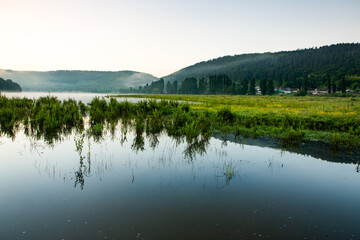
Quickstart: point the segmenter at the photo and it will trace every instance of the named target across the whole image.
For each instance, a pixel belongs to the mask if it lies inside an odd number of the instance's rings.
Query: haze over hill
[[[149,74],[131,71],[120,71],[116,72],[102,71],[49,71],[45,72],[29,71],[0,70],[0,77],[7,79],[11,79],[22,87],[23,91],[42,91],[63,92],[67,91],[80,92],[124,92],[128,91],[130,87],[135,87],[156,81],[157,78]]]
[[[340,44],[315,48],[292,51],[287,51],[272,53],[262,53],[246,54],[231,56],[226,56],[211,60],[198,63],[180,70],[164,77],[165,82],[172,82],[176,81],[181,84],[186,78],[194,77],[198,79],[203,78],[207,78],[212,75],[226,74],[233,81],[239,81],[245,78],[250,79],[254,77],[258,84],[261,79],[273,79],[275,86],[284,87],[301,88],[305,76],[309,88],[317,88],[326,87],[327,78],[330,77],[334,84],[338,85],[342,78],[346,78],[348,86],[355,88],[360,88],[360,43],[353,44]],[[63,92],[67,91],[80,92],[128,92],[131,88],[138,89],[139,86],[149,85],[159,79],[149,74],[131,71],[120,71],[116,72],[102,71],[68,71],[64,70],[58,71],[39,72],[35,71],[22,71],[0,70],[0,77],[6,79],[10,79],[19,84],[24,91],[42,91]]]
[[[309,87],[315,88],[326,84],[326,78],[328,74],[335,82],[340,80],[343,77],[360,76],[360,44],[340,44],[315,48],[292,51],[287,51],[272,53],[262,53],[246,54],[231,56],[226,56],[211,60],[202,62],[196,64],[182,69],[163,78],[166,81],[172,82],[176,81],[181,82],[185,79],[190,77],[201,78],[211,75],[225,74],[235,81],[245,78],[249,79],[254,78],[258,81],[264,78],[274,80],[275,84],[279,86],[300,88],[305,75],[308,79]]]

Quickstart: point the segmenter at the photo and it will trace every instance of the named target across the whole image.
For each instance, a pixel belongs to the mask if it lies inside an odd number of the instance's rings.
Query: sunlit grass
[[[219,95],[129,95],[123,96],[119,95],[119,97],[146,98],[177,100],[193,102],[192,108],[199,109],[205,109],[215,111],[219,110],[225,105],[231,106],[232,112],[250,112],[255,113],[259,112],[282,113],[302,114],[341,115],[351,115],[349,116],[360,114],[360,100],[357,98],[333,97],[315,97],[309,96],[305,97],[283,96],[267,96]]]

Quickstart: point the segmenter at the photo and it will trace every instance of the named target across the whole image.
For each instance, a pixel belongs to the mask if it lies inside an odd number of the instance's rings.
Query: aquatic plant
[[[90,121],[91,125],[95,125],[104,122],[106,118],[106,113],[108,109],[108,105],[105,99],[100,99],[97,97],[96,97],[90,102],[89,107],[90,105],[89,113],[90,111]]]
[[[220,175],[217,175],[217,177],[223,177],[225,180],[225,185],[222,187],[224,187],[230,184],[231,180],[232,180],[236,177],[238,173],[238,169],[234,166],[232,162],[225,162],[220,172]]]

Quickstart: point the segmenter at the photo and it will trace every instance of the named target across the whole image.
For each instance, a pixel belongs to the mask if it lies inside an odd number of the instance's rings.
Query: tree
[[[244,78],[241,82],[241,87],[240,94],[242,95],[246,95],[248,88],[249,83],[247,79],[248,78]]]
[[[266,95],[267,93],[267,81],[266,79],[262,79],[260,82],[260,86],[262,95]]]
[[[166,85],[166,93],[168,94],[172,94],[172,87],[169,81],[168,81]]]
[[[274,84],[273,79],[269,79],[268,83],[267,84],[266,90],[268,95],[273,95],[274,93]]]
[[[177,94],[178,90],[178,82],[176,81],[173,82],[172,90],[174,94]]]
[[[209,93],[212,94],[229,94],[232,92],[232,88],[233,82],[226,74],[221,74],[217,75],[210,75],[209,78]]]
[[[255,78],[252,78],[250,81],[248,92],[249,95],[254,95],[256,94],[255,83]]]
[[[205,78],[201,78],[200,80],[199,78],[199,94],[205,94],[206,92],[205,82]]]
[[[162,93],[160,94],[164,93],[164,79],[160,79],[158,82],[158,86],[157,86],[159,89],[159,93]]]
[[[302,91],[304,91],[306,94],[308,90],[308,76],[306,75],[305,74],[303,78]]]
[[[332,93],[336,93],[336,84],[334,81],[332,84]]]
[[[193,78],[187,78],[183,81],[181,85],[180,92],[184,94],[198,94],[198,92],[197,79],[192,77]]]
[[[345,77],[343,77],[342,79],[341,90],[342,88],[342,93],[344,93],[345,95],[346,91],[346,84]]]
[[[328,94],[331,94],[331,79],[329,73],[327,76],[327,82],[328,90]]]
[[[150,93],[149,88],[149,84],[146,84],[143,88],[143,93]]]

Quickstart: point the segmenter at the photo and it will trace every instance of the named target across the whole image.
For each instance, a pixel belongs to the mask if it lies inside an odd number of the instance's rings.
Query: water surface
[[[134,134],[129,133],[125,142],[120,136],[106,136],[100,141],[85,137],[83,153],[76,152],[74,137],[79,138],[76,134],[66,137],[60,142],[48,145],[41,141],[36,141],[19,133],[14,140],[4,137],[0,139],[1,160],[0,181],[0,239],[188,239],[226,239],[253,238],[266,239],[358,239],[360,235],[360,175],[355,164],[335,163],[270,148],[242,145],[211,138],[204,153],[193,152],[189,155],[185,154],[188,146],[185,142],[179,143],[164,134],[160,136],[158,145],[153,149],[146,139],[143,151],[136,151],[133,145]]]
[[[101,98],[114,95],[120,95],[120,94],[108,93],[94,93],[74,92],[1,92],[1,94],[5,96],[10,98],[13,97],[18,97],[22,98],[24,97],[32,99],[37,99],[41,97],[52,96],[58,97],[57,98],[62,101],[70,98],[74,99],[77,101],[81,101],[86,104],[90,103],[93,98],[97,97]],[[121,95],[125,96],[123,98],[119,98],[119,100],[127,100],[131,102],[137,102],[145,99],[137,98],[126,98],[127,94],[122,94]]]
[[[76,132],[51,142],[25,136],[21,130],[12,138],[2,135],[0,139],[0,207],[0,239],[360,239],[360,187],[359,158],[352,156],[348,158],[324,155],[319,158],[312,157],[302,148],[302,154],[264,146],[240,144],[215,138],[211,138],[197,145],[189,144],[183,139],[174,139],[163,133],[156,137],[143,135],[144,142],[140,141],[130,128],[126,135],[119,124],[113,135],[105,131],[104,136],[95,139],[85,134],[81,152],[75,146],[82,138],[82,134]],[[83,96],[76,96],[77,101]]]

